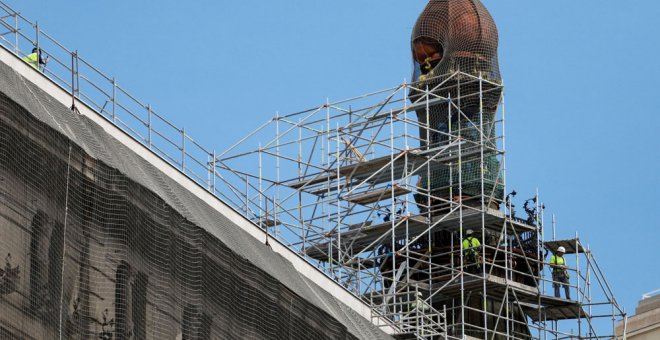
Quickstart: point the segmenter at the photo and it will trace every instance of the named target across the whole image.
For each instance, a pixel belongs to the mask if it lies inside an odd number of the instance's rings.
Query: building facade
[[[660,339],[660,295],[657,290],[655,296],[645,296],[640,300],[633,316],[629,317],[625,326],[626,334],[626,338],[630,340],[651,340]],[[619,322],[616,331],[617,336],[622,336],[624,331],[624,322]]]

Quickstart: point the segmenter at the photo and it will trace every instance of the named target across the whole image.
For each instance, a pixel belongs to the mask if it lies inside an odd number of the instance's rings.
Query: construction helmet
[[[558,247],[557,252],[565,253],[566,251],[564,247],[563,246],[559,246],[561,247]]]
[[[422,292],[421,291],[417,291],[417,296],[422,296]]]
[[[467,229],[466,231],[466,235],[471,235],[473,234],[473,230],[471,229]]]

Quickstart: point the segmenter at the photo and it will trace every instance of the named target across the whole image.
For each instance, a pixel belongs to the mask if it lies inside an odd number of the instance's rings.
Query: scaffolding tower
[[[526,218],[516,218],[512,195],[506,193],[503,85],[458,71],[434,82],[405,83],[395,87],[336,102],[328,101],[312,109],[274,117],[213,159],[217,177],[223,182],[217,193],[227,202],[267,232],[268,237],[277,238],[370,305],[374,318],[386,318],[400,333],[399,338],[426,339],[463,338],[494,339],[613,339],[616,322],[626,314],[616,300],[593,254],[577,236],[570,240],[545,240],[544,207],[537,194],[524,205]],[[571,300],[547,294],[552,290],[552,279],[544,274],[550,266],[545,257],[562,245],[572,263],[569,267]],[[445,121],[449,124],[439,129],[433,119],[416,119],[425,112],[429,115],[440,105],[449,116]],[[490,117],[484,112],[484,97],[497,94],[497,112]],[[473,230],[479,241],[476,247],[463,247],[467,229]],[[467,114],[462,103],[480,103],[477,114]],[[478,89],[462,96],[460,88]]]

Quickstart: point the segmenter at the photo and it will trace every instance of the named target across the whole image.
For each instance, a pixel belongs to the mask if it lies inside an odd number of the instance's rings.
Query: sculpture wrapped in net
[[[469,148],[476,149],[478,144],[482,143],[495,149],[495,114],[501,95],[501,81],[497,55],[498,35],[494,20],[479,0],[431,0],[417,19],[411,38],[411,46],[414,63],[413,79],[420,90],[428,89],[435,95],[452,99],[452,109],[447,101],[416,110],[420,128],[420,139],[422,148],[430,148],[446,144],[451,136],[461,136],[467,156],[462,161],[461,171],[462,195],[467,198],[481,195],[480,155],[469,156]],[[419,186],[430,189],[430,195],[449,200],[459,195],[459,168],[455,165],[440,169],[432,170],[427,180],[424,176]],[[499,183],[500,164],[494,154],[484,155],[484,194],[497,200],[501,199],[502,189]],[[412,101],[420,100],[424,94],[420,91],[411,91]],[[481,126],[484,132],[482,141]]]

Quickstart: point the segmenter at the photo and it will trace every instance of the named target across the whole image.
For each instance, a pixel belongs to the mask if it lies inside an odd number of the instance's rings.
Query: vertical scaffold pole
[[[457,127],[458,149],[458,186],[459,196],[458,200],[459,218],[459,243],[458,245],[460,257],[460,277],[461,275],[460,284],[460,288],[461,294],[460,298],[461,304],[461,336],[465,338],[465,286],[464,288],[465,280],[465,268],[463,246],[463,240],[464,234],[463,230],[464,224],[463,218],[462,189],[462,145],[461,141],[462,135],[461,131],[462,125],[461,126],[462,118],[461,95],[460,91],[461,87],[460,76],[457,82],[457,103],[458,109],[457,116],[458,114]],[[453,197],[449,197],[450,201],[453,201]]]
[[[486,212],[485,191],[485,179],[484,174],[486,170],[484,160],[484,138],[483,107],[483,77],[481,71],[479,74],[479,120],[480,142],[480,158],[481,204],[481,255],[482,282],[483,314],[484,334],[488,335],[488,331],[487,296],[486,282],[485,249],[486,242],[485,239],[485,216]],[[508,303],[508,288],[505,296],[505,303]],[[507,256],[506,251],[504,256]]]
[[[410,179],[408,175],[408,163],[409,165],[408,152],[410,149],[408,138],[408,120],[407,115],[408,111],[408,86],[404,78],[403,87],[404,98],[403,117],[404,139],[404,169],[402,175],[402,177],[406,178],[404,183],[401,183],[409,188],[410,186]],[[410,194],[406,194],[404,203],[402,201],[402,210],[405,217],[409,216],[409,211]],[[431,260],[430,251],[431,237],[428,238],[429,252],[429,278],[428,276],[429,287],[431,287],[431,278],[430,274],[432,267],[430,264]],[[406,239],[408,239],[410,233],[409,226],[409,221],[406,217],[405,226]],[[406,270],[407,271],[406,276],[408,283],[411,275],[410,270],[410,263],[408,262]],[[406,248],[407,256],[407,261],[409,261],[409,247]],[[429,302],[432,306],[432,294]],[[430,235],[430,230],[428,234]]]
[[[76,55],[75,61],[76,59],[75,65],[76,73],[75,71],[76,77],[76,93],[78,98],[80,98],[80,92],[81,88],[80,83],[80,69],[79,64],[80,66],[79,59],[79,54],[77,50],[76,51],[75,57]]]
[[[545,231],[545,208],[544,204],[540,204],[540,237],[537,236],[538,243],[537,248],[537,263],[538,271],[539,273],[542,269],[542,265],[541,264],[543,259],[542,258],[542,248],[545,243],[544,239]]]
[[[181,169],[184,174],[185,174],[185,165],[186,147],[185,143],[186,139],[185,128],[182,128],[181,130],[182,140],[181,153],[182,151],[181,158]]]
[[[368,148],[365,154],[366,157],[370,157],[368,155],[369,153],[372,161],[375,157],[375,149],[373,146]],[[373,144],[375,141],[375,137],[376,137],[373,130],[370,130],[370,139],[369,139]]]
[[[302,207],[303,202],[302,201],[302,191],[298,189],[298,208],[299,216],[300,230],[302,237],[302,250],[306,249],[307,234],[304,227],[304,223]],[[302,123],[300,117],[298,120],[298,181],[302,181],[302,174],[303,176],[302,167],[302,129],[301,125]]]
[[[586,253],[585,256],[587,264],[586,275],[586,282],[588,298],[589,305],[588,310],[589,308],[589,316],[593,316],[592,305],[592,301],[591,280],[591,276],[592,266],[590,256],[590,247],[591,246],[587,245]],[[613,313],[614,314],[614,310]]]
[[[539,212],[540,202],[539,191],[536,187],[535,198],[536,205],[535,208],[536,214],[535,219],[536,225],[535,232],[537,244],[536,243],[537,251],[537,270],[541,275],[540,271],[542,270],[541,261],[541,248],[540,248],[543,243],[541,241],[541,237],[543,237],[542,227],[543,223],[539,223]],[[539,294],[537,302],[539,307],[537,308],[539,315],[541,312],[541,297]],[[541,335],[539,332],[539,337]]]
[[[269,238],[268,221],[269,216],[268,211],[268,197],[266,197],[265,200],[265,218],[261,219],[260,220],[260,225],[264,225],[263,226],[265,233],[265,244],[269,246],[269,243],[268,236]]]
[[[327,191],[325,196],[320,203],[321,207],[321,232],[325,234],[328,230],[329,223],[327,222],[326,209],[327,200],[329,196],[329,178],[326,187]],[[327,135],[326,128],[323,123],[320,128],[321,138],[321,168],[325,171],[327,171],[326,164],[326,145]],[[329,245],[333,242],[328,242]]]
[[[40,53],[40,45],[39,34],[40,28],[39,30],[39,25],[38,21],[35,21],[35,48],[37,49],[37,53]],[[37,65],[38,69],[40,66],[37,60]],[[39,60],[39,54],[37,59],[38,60]]]
[[[75,110],[75,56],[76,52],[74,51],[75,52],[71,52],[71,99],[72,101],[71,110]]]
[[[505,129],[506,125],[505,118],[506,118],[504,85],[500,84],[502,89],[500,97],[498,100],[501,106],[501,120],[502,142],[502,164],[501,168],[502,176],[502,197],[506,197],[507,190],[506,161],[506,136]],[[506,332],[508,337],[510,333],[510,324],[516,327],[510,316],[511,312],[509,308],[508,293],[507,291],[507,297],[505,309],[506,317]],[[505,217],[503,228],[505,234],[505,238],[508,246],[507,227],[507,220]],[[508,271],[512,273],[512,268],[510,268],[508,259],[505,262],[505,272]],[[505,205],[508,204],[508,209],[510,215],[512,212],[511,199],[509,202],[505,202]],[[509,256],[508,255],[505,251],[505,256]],[[539,340],[540,338],[540,330],[539,332]]]
[[[112,118],[113,122],[116,122],[116,81],[114,76],[112,79]],[[151,116],[150,106],[148,104],[149,122],[149,135],[151,135],[151,126],[150,122]]]
[[[13,13],[15,23],[14,24],[15,46],[14,44],[16,56],[17,55],[19,55],[19,36],[18,29],[19,25],[18,20],[18,13],[16,12]]]
[[[73,52],[72,51],[72,56],[71,73],[72,71],[71,90],[72,102],[71,109],[72,111],[76,111],[75,101],[76,91],[76,82],[78,71],[78,54],[77,50]],[[79,81],[78,83],[78,87],[79,87]],[[78,88],[78,93],[79,93],[79,89]]]
[[[396,258],[397,253],[396,248],[395,226],[396,224],[396,209],[394,201],[394,169],[393,165],[394,157],[394,138],[393,115],[393,111],[390,110],[389,118],[390,132],[390,187],[391,194],[390,197],[390,213],[389,211],[391,228],[392,250],[392,285],[390,290],[393,294],[393,296],[387,299],[392,298],[396,302],[397,282],[396,273],[397,275]],[[408,242],[407,234],[405,242]]]
[[[280,123],[279,115],[279,111],[276,111],[276,180],[277,184],[276,189],[276,194],[273,203],[273,215],[274,221],[278,221],[279,213],[278,215],[279,210],[280,188],[280,131],[279,127]],[[279,224],[274,222],[274,237],[279,239]]]
[[[148,143],[149,149],[152,149],[152,112],[150,104],[147,104],[148,117],[147,121],[148,133]],[[115,89],[114,82],[114,77],[113,80],[113,122],[114,120],[115,114],[115,110],[114,105],[115,107],[114,87]]]
[[[451,258],[450,266],[451,270],[450,272],[452,276],[453,277],[455,269],[454,260],[455,245],[454,242],[455,237],[453,232],[451,233],[450,244],[450,260]],[[455,299],[450,300],[452,304],[451,308],[452,312],[452,318],[451,322],[453,327],[456,323],[456,316]]]
[[[537,259],[540,259],[541,249],[540,251],[541,244],[542,246],[541,241],[539,237],[539,233],[542,234],[542,232],[540,232],[540,228],[542,227],[542,223],[540,223],[540,217],[539,219],[541,206],[540,201],[539,190],[540,189],[536,188],[535,197],[535,213],[536,211],[535,218],[536,228],[535,232],[537,237],[536,236],[537,245],[536,243],[537,251]],[[536,267],[540,269],[540,265],[536,265],[538,266]]]
[[[334,243],[331,234],[332,229],[331,224],[332,207],[331,196],[331,179],[329,175],[326,183],[327,193],[324,202],[323,207],[327,207],[327,215],[323,213],[323,216],[327,216],[326,223],[327,221],[327,237],[329,238],[328,242],[328,259],[329,269],[335,279],[335,275],[333,259],[333,251]],[[333,154],[331,147],[331,126],[330,121],[329,98],[326,98],[325,108],[326,114],[326,154],[326,171],[331,174],[331,158]]]
[[[581,307],[583,301],[581,297],[580,284],[581,279],[579,261],[580,253],[579,251],[580,249],[578,232],[576,230],[575,235],[575,245],[576,267],[576,293],[575,298],[578,303],[578,307]],[[578,337],[581,338],[582,334],[581,325],[581,321],[582,315],[580,315],[582,308],[578,308],[578,316],[577,320],[578,328]],[[570,289],[570,282],[569,284],[569,291]]]
[[[248,219],[249,217],[249,213],[248,215],[249,209],[249,176],[245,175],[245,197],[244,195],[245,209],[244,207],[245,215]]]
[[[215,175],[214,177],[215,161],[215,149],[213,152],[208,155],[209,159],[208,165],[207,180],[207,186],[209,190],[213,193],[214,193],[214,184],[213,186]]]
[[[340,137],[339,123],[336,124],[336,176],[337,204],[336,203],[337,211],[337,225],[336,229],[337,235],[337,251],[338,273],[339,280],[343,279],[342,278],[342,265],[341,242],[341,206],[340,165]]]
[[[212,180],[212,184],[213,192],[214,196],[216,192],[216,170],[215,172],[216,166],[216,156],[217,158],[216,152],[217,151],[213,150],[213,165],[211,170]]]
[[[404,137],[405,151],[409,150],[408,131],[408,121],[407,117],[408,109],[408,86],[404,78],[404,106],[403,110],[404,118]],[[411,179],[407,179],[408,182]]]
[[[426,176],[420,180],[421,186],[426,188],[426,213],[427,223],[432,223],[431,206],[431,171],[430,169],[431,165],[429,161],[426,166]],[[424,129],[426,129],[425,136],[425,141],[427,150],[431,148],[430,143],[430,136],[431,132],[430,125],[430,119],[429,88],[427,83],[425,90],[425,109],[426,123],[420,126]]]
[[[259,189],[259,194],[258,192],[259,200],[259,216],[258,214],[259,221],[259,225],[262,229],[263,227],[263,218],[262,214],[263,210],[263,205],[264,197],[262,180],[263,172],[262,167],[263,169],[262,162],[262,146],[260,142],[258,146],[259,147],[258,152],[258,163],[259,181],[258,185]]]
[[[505,257],[505,263],[506,281],[508,287],[508,280],[513,280],[513,269],[510,264],[509,255],[509,247],[511,248],[514,246],[508,242],[508,236],[507,221],[505,217],[503,227],[505,244],[506,244],[504,253]],[[509,339],[510,331],[510,325],[514,324],[512,322],[509,307],[509,290],[507,289],[505,297],[505,307],[506,335]],[[504,102],[503,97],[498,98],[502,104],[502,146],[504,151],[505,146],[504,131]],[[503,169],[503,174],[502,197],[506,197],[506,175]],[[502,161],[502,165],[504,169],[506,168],[505,158],[503,152]],[[511,214],[511,203],[509,200],[509,211]]]
[[[212,167],[213,159],[211,154],[207,154],[207,160],[206,164],[207,168],[206,167],[207,176],[206,187],[208,191],[212,192],[211,183],[211,171]]]

